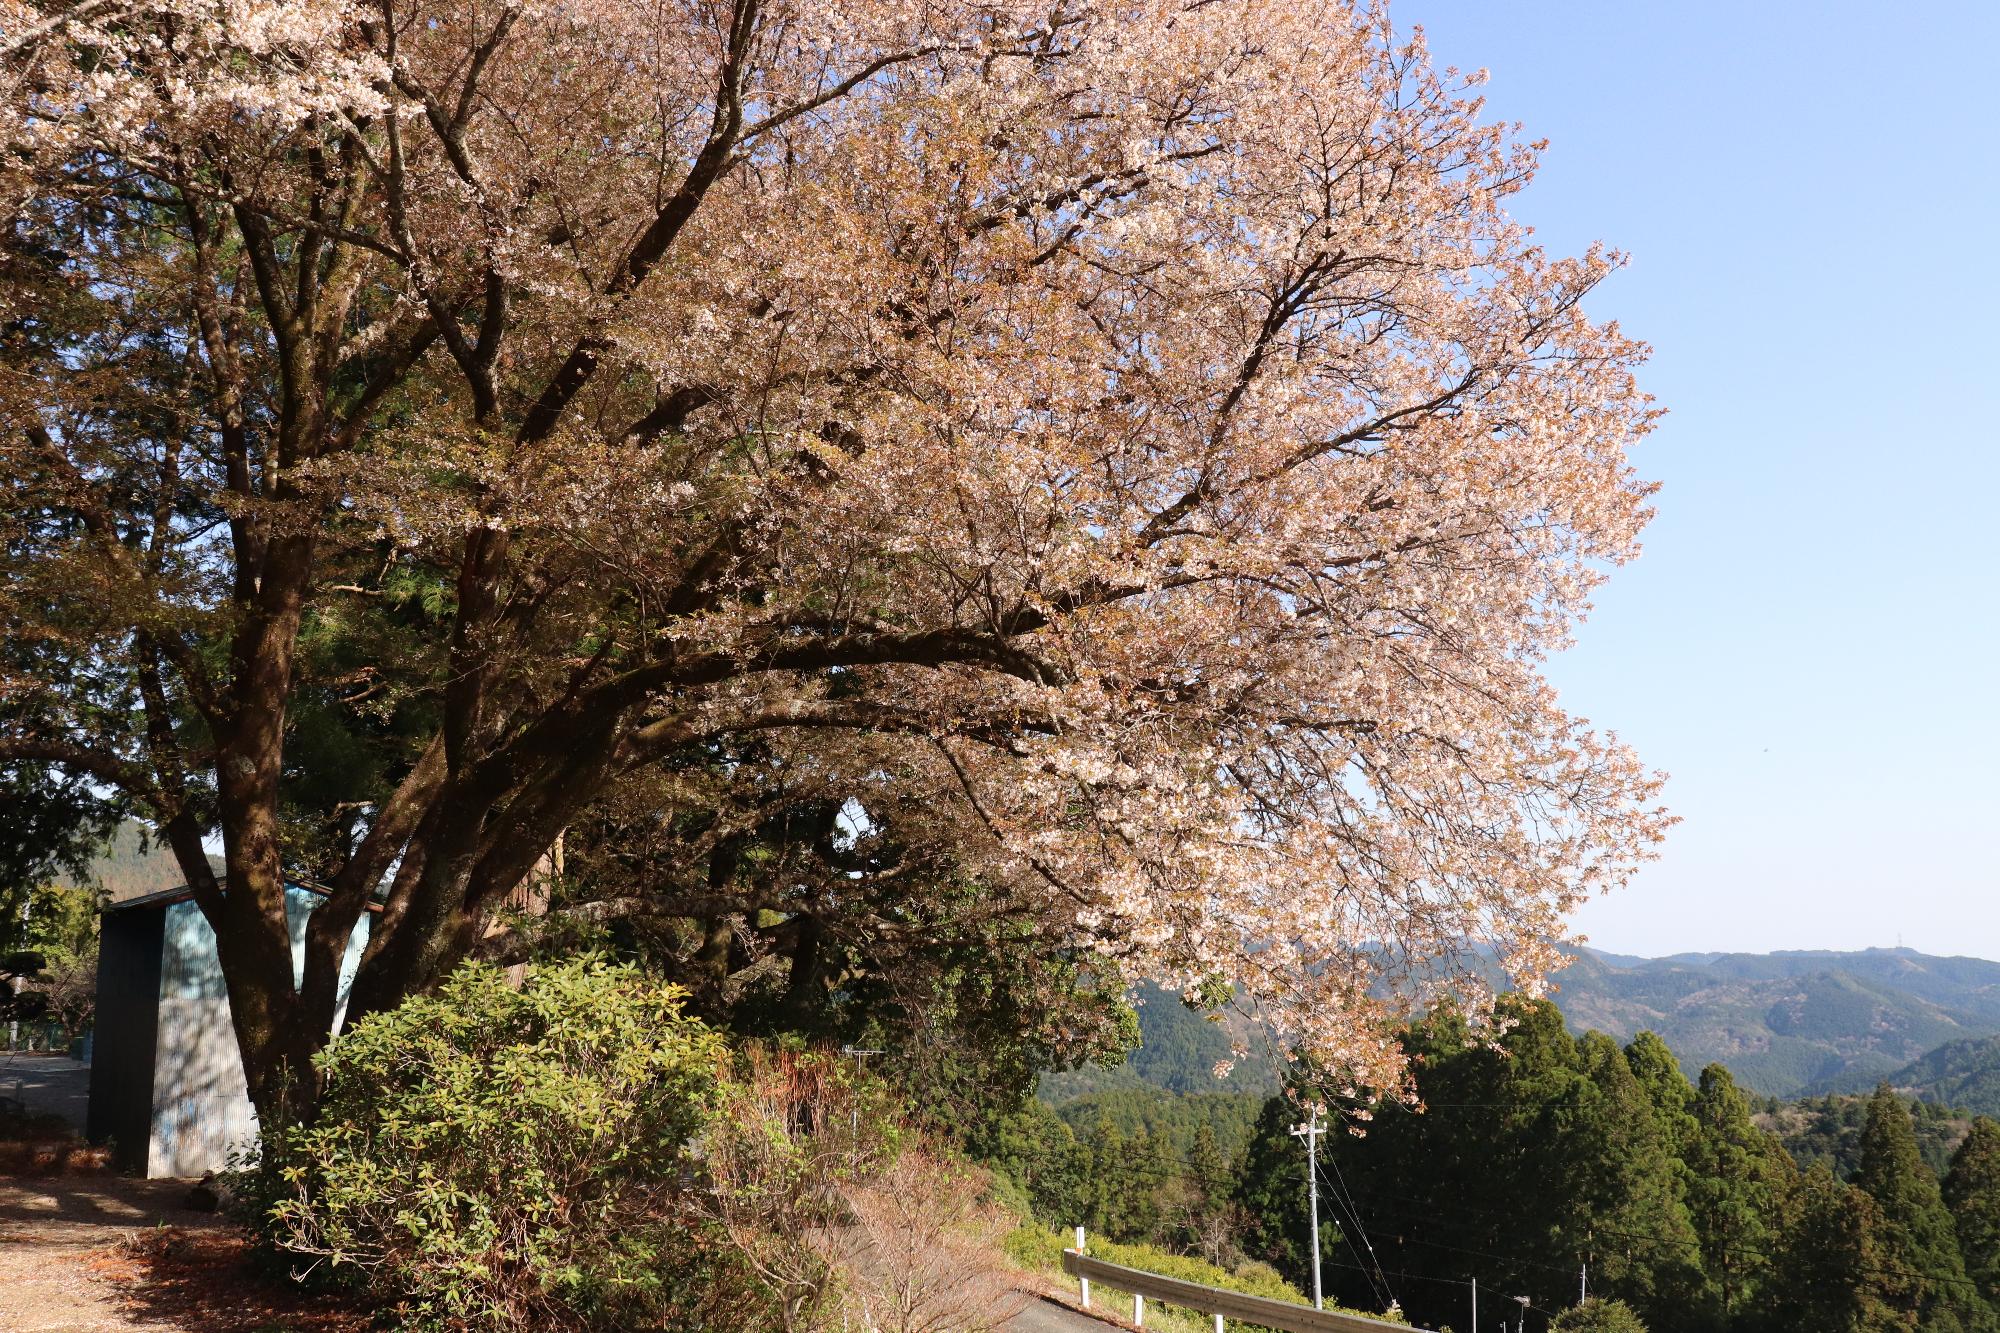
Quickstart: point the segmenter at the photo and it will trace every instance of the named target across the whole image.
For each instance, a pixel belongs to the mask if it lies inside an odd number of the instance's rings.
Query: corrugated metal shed
[[[100,945],[96,1030],[91,1081],[89,1135],[93,1141],[112,1143],[117,1166],[153,1177],[194,1176],[227,1167],[231,1153],[254,1143],[256,1120],[248,1098],[213,931],[188,892],[179,889],[140,897],[106,907]],[[302,973],[304,926],[322,896],[309,889],[291,885],[286,892],[296,983]],[[372,923],[364,912],[349,942],[341,973],[336,1030]]]

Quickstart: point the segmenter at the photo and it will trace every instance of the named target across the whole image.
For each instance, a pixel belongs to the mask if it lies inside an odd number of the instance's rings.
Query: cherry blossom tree
[[[1650,491],[1626,457],[1653,417],[1632,375],[1643,349],[1581,308],[1618,256],[1551,257],[1503,210],[1537,155],[1373,6],[1233,0],[949,4],[930,0],[0,0],[4,61],[0,408],[8,632],[20,645],[0,686],[0,762],[90,777],[158,825],[216,933],[252,1094],[267,1114],[310,1107],[304,1063],[329,1032],[342,941],[377,903],[355,1010],[392,1006],[474,950],[565,827],[645,774],[667,820],[755,781],[736,756],[749,741],[854,815],[894,810],[969,883],[1113,964],[1199,988],[1233,983],[1293,1040],[1372,1087],[1400,1085],[1387,1011],[1443,990],[1479,1002],[1461,948],[1482,941],[1529,987],[1551,967],[1571,907],[1626,876],[1664,830],[1653,777],[1621,745],[1565,713],[1541,673],[1607,568],[1634,554]],[[295,985],[282,886],[296,878],[324,887]]]

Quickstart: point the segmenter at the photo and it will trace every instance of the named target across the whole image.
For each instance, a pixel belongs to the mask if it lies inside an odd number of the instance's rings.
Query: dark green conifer
[[[1938,1180],[1921,1158],[1908,1106],[1883,1083],[1870,1101],[1860,1144],[1860,1161],[1853,1183],[1875,1203],[1880,1218],[1879,1237],[1884,1287],[1889,1305],[1913,1328],[1940,1333],[1985,1326],[1987,1312],[1972,1290],[1959,1250],[1953,1219],[1942,1198]]]
[[[1672,1052],[1658,1035],[1651,1031],[1640,1031],[1625,1048],[1624,1056],[1634,1076],[1647,1095],[1665,1138],[1668,1151],[1677,1159],[1684,1159],[1694,1131],[1693,1108],[1695,1092]]]
[[[1578,1059],[1590,1080],[1590,1090],[1566,1136],[1568,1162],[1575,1175],[1574,1214],[1566,1220],[1566,1234],[1604,1288],[1635,1307],[1646,1320],[1662,1324],[1677,1323],[1682,1312],[1701,1299],[1703,1284],[1698,1242],[1684,1202],[1681,1168],[1669,1145],[1669,1130],[1650,1091],[1641,1084],[1626,1056],[1608,1037],[1592,1032],[1577,1042]],[[1673,1067],[1671,1076],[1685,1089],[1685,1080]]]
[[[1160,1138],[1143,1127],[1128,1142],[1123,1162],[1114,1171],[1123,1206],[1113,1235],[1120,1240],[1153,1243],[1161,1241],[1174,1209],[1169,1196],[1180,1182],[1180,1173],[1167,1156]]]
[[[1203,1122],[1196,1129],[1181,1170],[1176,1197],[1180,1210],[1175,1222],[1180,1243],[1212,1262],[1221,1262],[1235,1250],[1233,1232],[1234,1210],[1230,1201],[1234,1175],[1210,1125]]]
[[[1218,1144],[1214,1131],[1208,1123],[1202,1123],[1196,1128],[1188,1153],[1186,1169],[1204,1194],[1227,1190],[1229,1176],[1229,1165]]]
[[[1786,1202],[1785,1217],[1770,1272],[1760,1292],[1765,1328],[1816,1333],[1890,1333],[1917,1328],[1909,1316],[1893,1307],[1882,1275],[1882,1257],[1877,1241],[1879,1211],[1869,1195],[1836,1179],[1828,1163],[1821,1161],[1798,1178]]]
[[[1989,1307],[2000,1307],[2000,1124],[1984,1116],[1975,1119],[1968,1135],[1954,1155],[1943,1184],[1943,1198],[1952,1215],[1966,1272]]]
[[[1268,1099],[1259,1115],[1237,1176],[1233,1200],[1245,1216],[1242,1243],[1248,1255],[1277,1267],[1289,1282],[1298,1283],[1308,1268],[1304,1154],[1288,1132],[1301,1110],[1290,1097],[1280,1093]]]
[[[1691,1110],[1692,1135],[1686,1149],[1689,1213],[1701,1247],[1702,1266],[1708,1281],[1708,1313],[1715,1328],[1738,1327],[1746,1311],[1756,1308],[1757,1285],[1762,1281],[1779,1219],[1780,1208],[1795,1170],[1775,1140],[1752,1124],[1746,1100],[1726,1068],[1713,1063],[1703,1070]]]
[[[1086,1220],[1090,1164],[1088,1148],[1079,1142],[1067,1124],[1039,1098],[1031,1098],[1020,1109],[975,1126],[967,1144],[974,1156],[1022,1188],[1036,1219],[1050,1226],[1071,1226]]]
[[[1126,1197],[1120,1185],[1127,1155],[1125,1138],[1109,1116],[1101,1115],[1080,1138],[1087,1164],[1082,1201],[1085,1216],[1082,1220],[1092,1233],[1121,1240],[1125,1230]]]

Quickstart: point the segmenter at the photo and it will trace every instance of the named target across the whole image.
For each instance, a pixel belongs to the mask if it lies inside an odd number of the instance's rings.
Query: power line
[[[1308,1157],[1307,1173],[1311,1227],[1310,1235],[1313,1307],[1317,1310],[1323,1308],[1322,1289],[1320,1269],[1321,1261],[1319,1233],[1316,1156],[1316,1139],[1323,1131],[1317,1106],[1310,1109],[1309,1119],[1306,1123],[1293,1126],[1290,1132],[1293,1137],[1302,1137],[1305,1141]]]
[[[1637,1240],[1693,1251],[1698,1257],[1703,1247],[1700,1240],[1666,1236],[1658,1233],[1606,1225],[1593,1220],[1592,1231],[1627,1240]],[[1905,1279],[1913,1278],[1977,1288],[1977,1283],[1970,1278],[1880,1265],[1848,1264],[1851,1271]],[[1730,1254],[1773,1260],[1784,1257],[1779,1251],[1738,1244],[1719,1244],[1715,1248]],[[1431,1199],[1377,1190],[1372,1197],[1403,1200],[1429,1210],[1445,1211]],[[1502,1220],[1513,1220],[1508,1214],[1455,1202],[1451,1208]],[[1521,1258],[1507,1261],[1554,1269],[1559,1266]],[[1434,1214],[1406,1214],[1412,1220],[1436,1222]],[[1412,1243],[1436,1245],[1440,1243],[1419,1240]],[[1573,1271],[1565,1265],[1560,1271]]]
[[[1371,1200],[1371,1211],[1402,1215],[1406,1220],[1435,1225],[1442,1214],[1469,1213],[1506,1221],[1516,1220],[1510,1214],[1454,1201],[1444,1206],[1429,1198],[1376,1189],[1362,1191],[1360,1196]],[[1368,1275],[1416,1277],[1428,1281],[1443,1280],[1384,1269],[1362,1226],[1354,1192],[1346,1186],[1332,1152],[1328,1159],[1342,1188],[1336,1200],[1343,1203],[1367,1247],[1370,1264],[1360,1262],[1365,1256],[1346,1240],[1358,1263],[1350,1264],[1327,1261]],[[1505,1255],[1398,1233],[1398,1242],[1469,1255],[1508,1265],[1572,1274],[1576,1267],[1515,1255]],[[1689,1252],[1700,1262],[1705,1248],[1700,1238],[1673,1237],[1654,1232],[1608,1225],[1592,1220],[1591,1229],[1596,1234]],[[1978,1291],[1978,1282],[1968,1277],[1874,1264],[1848,1263],[1847,1271],[1888,1278],[1924,1281]],[[1210,1188],[1234,1186],[1237,1177],[1205,1174],[1189,1159],[1164,1146],[1160,1136],[1143,1126],[1162,1161],[1185,1168],[1181,1174]],[[1784,1258],[1781,1251],[1734,1242],[1709,1244],[1709,1251],[1768,1261]],[[1422,1212],[1380,1208],[1382,1199],[1400,1200],[1417,1206]],[[1501,1107],[1502,1103],[1433,1103],[1426,1104],[1435,1107]],[[1370,1286],[1380,1300],[1384,1290],[1371,1278]],[[1586,1257],[1585,1251],[1572,1251],[1580,1262]]]
[[[1382,1274],[1381,1266],[1374,1253],[1371,1244],[1367,1258],[1373,1270],[1365,1266],[1361,1270],[1367,1278],[1374,1298],[1385,1309],[1395,1301],[1393,1289],[1389,1287],[1386,1275],[1382,1275],[1378,1284],[1377,1275]],[[1342,1242],[1359,1262],[1364,1257],[1355,1246],[1353,1238],[1343,1225],[1338,1230]],[[1358,1216],[1353,1217],[1356,1223],[1356,1231],[1360,1230]],[[1352,1216],[1351,1202],[1347,1207]],[[1336,1195],[1336,1203],[1340,1202]]]
[[[1376,1265],[1377,1272],[1381,1271],[1379,1259],[1363,1224],[1358,1210],[1340,1172],[1336,1154],[1329,1153],[1328,1162],[1333,1171],[1336,1188],[1336,1199],[1343,1202],[1348,1214],[1352,1217],[1356,1229],[1368,1251],[1369,1260]],[[1384,1273],[1382,1283],[1389,1295],[1389,1304],[1401,1306]]]

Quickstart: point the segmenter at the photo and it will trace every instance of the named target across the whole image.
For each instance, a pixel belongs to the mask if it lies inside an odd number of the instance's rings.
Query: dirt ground
[[[363,1333],[371,1324],[362,1311],[305,1301],[252,1272],[240,1237],[226,1221],[182,1207],[190,1181],[132,1179],[108,1174],[45,1177],[0,1176],[0,1333]],[[1032,1280],[1023,1285],[1028,1302],[1007,1327],[1011,1333],[1081,1333],[1126,1324],[1099,1322],[1041,1296]]]
[[[284,1333],[358,1333],[367,1323],[355,1312],[304,1305],[249,1272],[242,1241],[224,1221],[181,1207],[191,1181],[139,1180],[104,1174],[43,1177],[0,1177],[0,1330],[8,1333]]]

